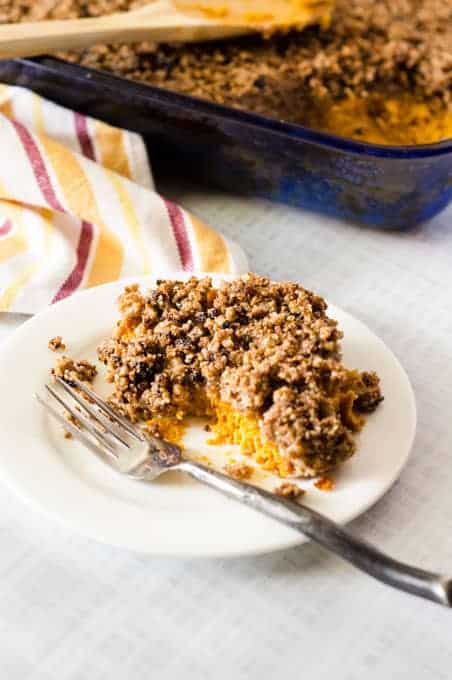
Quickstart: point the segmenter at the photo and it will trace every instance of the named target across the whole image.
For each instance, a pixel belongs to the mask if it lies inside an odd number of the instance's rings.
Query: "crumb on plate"
[[[305,490],[293,483],[286,482],[275,488],[274,492],[276,495],[288,498],[295,499],[299,498],[305,494]]]
[[[64,415],[67,421],[71,423],[80,430],[81,426],[81,425],[77,418],[68,411],[65,411]],[[72,433],[67,433],[70,434]]]
[[[314,484],[314,486],[318,489],[322,491],[326,491],[328,492],[333,490],[335,485],[334,486],[334,481],[329,477],[320,477]]]
[[[231,477],[238,480],[244,480],[250,478],[253,472],[253,468],[245,463],[230,463],[224,466],[223,470]]]
[[[62,350],[62,351],[66,349],[66,345],[63,341],[62,336],[56,336],[52,338],[51,338],[48,343],[48,348],[52,351],[57,351]]]
[[[97,373],[97,369],[95,365],[86,360],[78,360],[78,361],[66,356],[62,356],[56,363],[51,372],[53,376],[62,378],[69,382],[77,380],[84,382],[92,383]]]

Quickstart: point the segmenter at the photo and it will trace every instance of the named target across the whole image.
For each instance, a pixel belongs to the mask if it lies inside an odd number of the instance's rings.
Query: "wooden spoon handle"
[[[0,59],[33,56],[63,50],[76,50],[97,44],[118,42],[129,43],[145,40],[160,42],[169,42],[174,41],[189,42],[205,40],[212,40],[244,34],[251,29],[241,26],[229,26],[195,17],[187,17],[181,14],[140,17],[131,12],[111,15],[105,17],[47,21],[0,25]]]
[[[117,40],[119,27],[115,16],[102,17],[101,21],[97,18],[66,20],[54,20],[14,24],[0,25],[0,58],[6,58],[32,56],[60,50],[78,49],[91,46],[97,42],[113,40]]]

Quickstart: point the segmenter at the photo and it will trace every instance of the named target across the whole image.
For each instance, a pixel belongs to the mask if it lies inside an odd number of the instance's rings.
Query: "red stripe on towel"
[[[89,132],[87,120],[85,116],[75,111],[74,116],[75,127],[81,150],[84,156],[91,160],[96,161],[95,154],[94,145]]]
[[[37,182],[44,197],[50,207],[59,212],[65,213],[67,212],[59,201],[52,184],[50,176],[46,169],[44,160],[38,147],[35,141],[27,129],[21,124],[16,121],[12,121],[15,128],[31,163]],[[55,296],[52,302],[56,302],[72,294],[79,286],[83,279],[93,239],[94,230],[93,225],[83,220],[76,255],[76,263],[73,269]]]
[[[176,205],[170,201],[164,199],[172,227],[177,246],[183,271],[192,271],[194,267],[193,255],[185,222],[182,210]]]
[[[12,223],[10,220],[6,220],[0,227],[0,238],[9,234],[13,227]]]
[[[51,302],[54,303],[67,297],[73,293],[80,285],[83,279],[93,239],[93,224],[83,221],[76,253],[77,260],[74,268],[65,281]]]
[[[60,212],[66,212],[64,208],[59,201],[52,185],[51,179],[48,173],[41,153],[34,139],[27,129],[20,123],[16,121],[11,121],[14,126],[21,141],[25,151],[30,161],[34,174],[40,189],[45,199],[51,208]]]

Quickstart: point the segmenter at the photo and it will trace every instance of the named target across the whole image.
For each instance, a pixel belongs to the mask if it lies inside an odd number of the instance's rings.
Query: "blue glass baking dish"
[[[0,61],[0,81],[25,86],[58,103],[142,134],[152,152],[152,163],[157,172],[177,171],[190,177],[233,192],[263,197],[366,224],[395,229],[407,229],[437,214],[452,198],[452,140],[436,144],[405,147],[382,146],[357,142],[218,105],[144,84],[126,80],[107,73],[83,68],[53,58],[43,57],[31,60]]]

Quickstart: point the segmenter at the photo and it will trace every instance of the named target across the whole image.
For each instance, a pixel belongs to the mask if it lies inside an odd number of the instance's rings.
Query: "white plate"
[[[121,477],[72,440],[64,440],[60,427],[51,422],[32,396],[42,388],[57,355],[46,348],[50,337],[62,335],[71,356],[93,358],[98,343],[109,335],[118,315],[115,302],[125,283],[119,282],[90,289],[57,304],[28,321],[0,347],[0,475],[24,499],[74,530],[97,540],[149,553],[185,556],[232,556],[263,553],[303,543],[304,537],[180,474],[174,473],[151,485],[140,484]],[[304,502],[339,522],[347,522],[366,510],[380,498],[398,477],[408,457],[415,431],[415,402],[407,376],[393,354],[369,329],[346,313],[330,305],[329,314],[338,320],[345,334],[343,345],[345,363],[351,367],[376,370],[380,376],[385,400],[368,420],[360,439],[357,453],[336,476],[336,489],[329,493],[318,491],[310,481],[302,483],[309,489]],[[199,426],[189,430],[187,441],[190,450],[211,455],[213,447],[205,444],[206,433]],[[183,274],[165,274],[174,278],[184,278]],[[153,278],[140,281],[149,287]]]

